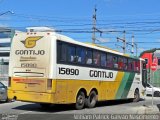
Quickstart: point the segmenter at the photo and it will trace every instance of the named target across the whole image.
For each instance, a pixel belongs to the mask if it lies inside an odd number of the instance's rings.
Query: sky
[[[105,46],[122,52],[122,48],[120,47],[124,44],[121,41],[117,42],[117,37],[124,38],[124,30],[125,34],[126,42],[131,43],[133,35],[134,37],[134,41],[137,45],[139,55],[143,50],[148,50],[154,48],[160,48],[160,0],[22,0],[0,0],[0,27],[7,27],[18,30],[23,30],[27,27],[38,26],[46,26],[51,27],[57,30],[62,31],[60,33],[79,41],[84,42],[92,42],[92,35],[93,21],[92,16],[93,16],[95,5],[97,10],[96,15],[96,28],[103,33],[96,32],[96,43]],[[130,53],[131,49],[131,45],[127,45],[127,53]]]

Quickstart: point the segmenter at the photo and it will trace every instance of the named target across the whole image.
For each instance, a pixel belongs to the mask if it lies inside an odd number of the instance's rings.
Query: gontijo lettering
[[[89,75],[91,77],[105,78],[113,78],[113,72],[109,72],[101,71],[94,70],[90,70]]]
[[[15,53],[17,55],[44,55],[45,53],[45,51],[43,50],[16,50]]]

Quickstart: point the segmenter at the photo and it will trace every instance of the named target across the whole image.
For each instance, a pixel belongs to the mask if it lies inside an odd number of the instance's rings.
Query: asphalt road
[[[138,102],[133,103],[131,100],[119,100],[113,101],[99,102],[96,106],[95,108],[90,109],[86,108],[81,110],[75,110],[74,105],[55,105],[48,109],[42,109],[39,105],[39,104],[23,102],[18,101],[6,103],[0,103],[0,112],[1,116],[0,118],[2,118],[5,120],[4,118],[6,117],[15,118],[14,120],[24,120],[64,120],[62,119],[69,120],[78,118],[76,119],[82,119],[86,117],[87,116],[81,116],[85,114],[91,115],[89,114],[97,114],[95,115],[102,114],[148,114],[159,114],[160,104],[160,97],[154,97],[153,100],[153,107],[152,104],[152,97],[146,97],[146,100],[142,100]],[[87,117],[91,117],[92,118],[93,117],[89,116]]]

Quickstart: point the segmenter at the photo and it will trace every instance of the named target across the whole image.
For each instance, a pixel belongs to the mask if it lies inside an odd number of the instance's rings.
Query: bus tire
[[[79,110],[84,108],[85,100],[85,95],[83,91],[79,91],[76,98],[76,104],[75,105],[76,109],[78,109]]]
[[[95,91],[91,91],[88,98],[87,97],[85,105],[89,108],[91,108],[95,107],[95,106],[97,102],[97,95]]]
[[[134,93],[134,97],[133,102],[138,102],[140,100],[140,96],[139,91],[137,88]]]

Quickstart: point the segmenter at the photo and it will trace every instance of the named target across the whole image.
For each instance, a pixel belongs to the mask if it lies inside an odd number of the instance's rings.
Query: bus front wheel
[[[81,110],[79,109],[83,109],[85,102],[85,95],[83,91],[80,91],[77,95],[76,100],[76,104],[75,105],[76,109]]]
[[[92,108],[95,107],[97,100],[97,95],[95,91],[91,91],[88,98],[86,99],[86,103],[85,103],[88,108]]]

